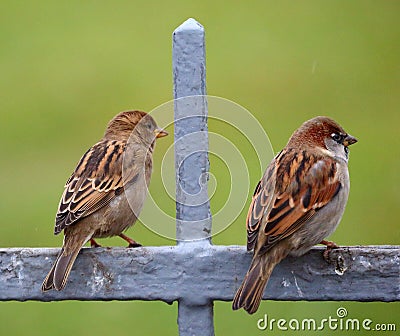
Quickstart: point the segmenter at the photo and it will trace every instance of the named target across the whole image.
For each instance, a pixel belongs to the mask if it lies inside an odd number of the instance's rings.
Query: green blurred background
[[[350,164],[352,187],[348,206],[342,223],[331,238],[341,245],[399,244],[399,220],[394,211],[399,207],[400,108],[400,3],[395,1],[286,1],[222,2],[205,0],[190,3],[185,1],[2,1],[0,5],[0,141],[2,150],[0,182],[0,247],[59,247],[62,237],[52,235],[55,214],[64,183],[85,150],[101,137],[106,124],[117,112],[132,108],[151,110],[172,98],[171,32],[189,17],[194,17],[206,27],[208,94],[227,98],[240,104],[253,113],[264,126],[276,151],[283,147],[291,133],[305,120],[317,115],[330,115],[360,140],[352,149]],[[176,335],[177,306],[157,302],[82,302],[28,303],[0,302],[0,335],[23,335],[146,334]],[[339,306],[346,307],[352,318],[370,318],[375,322],[396,322],[399,329],[400,304],[333,302],[264,302],[255,316],[231,311],[230,303],[215,302],[215,328],[218,335],[257,335],[256,321],[266,313],[275,318],[324,318],[335,313]],[[214,238],[214,244],[245,244],[244,210],[232,226]],[[155,235],[141,224],[128,231],[144,245],[168,245],[174,242]],[[159,162],[172,137],[158,142],[155,161]],[[120,239],[102,240],[103,245],[124,245]],[[260,176],[251,175],[252,189]],[[151,184],[156,189],[160,182],[157,176]],[[169,213],[174,213],[173,202],[169,202]]]

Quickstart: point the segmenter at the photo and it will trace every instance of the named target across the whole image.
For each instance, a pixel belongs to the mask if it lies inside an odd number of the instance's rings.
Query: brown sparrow
[[[64,229],[64,237],[63,246],[54,264],[42,285],[42,291],[53,289],[59,290],[63,289],[75,260],[83,245],[90,240],[92,246],[100,246],[93,239],[119,235],[129,243],[129,247],[141,246],[130,238],[121,233],[134,224],[140,212],[146,197],[152,170],[152,155],[156,138],[167,136],[167,132],[157,127],[156,123],[151,116],[141,111],[126,111],[118,114],[110,121],[102,139],[88,150],[82,157],[73,173],[66,183],[56,216],[54,233],[58,234]]]
[[[335,230],[342,217],[347,202],[350,184],[348,169],[348,146],[357,142],[356,138],[346,133],[342,127],[329,117],[317,117],[307,121],[293,133],[286,146],[271,162],[255,190],[247,217],[247,251],[254,250],[250,267],[233,301],[233,310],[243,308],[250,314],[256,313],[269,278],[275,266],[288,255],[295,256],[303,255],[316,244],[323,243],[329,248],[337,247],[334,243],[323,240]]]

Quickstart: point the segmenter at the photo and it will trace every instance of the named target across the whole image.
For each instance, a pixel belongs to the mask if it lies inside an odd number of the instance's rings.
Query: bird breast
[[[133,225],[138,217],[141,211],[145,201],[147,193],[147,187],[146,180],[142,174],[134,183],[127,186],[123,192],[112,200],[107,207],[104,207],[92,215],[94,216],[93,221],[98,223],[97,228],[92,238],[103,238],[118,235]]]

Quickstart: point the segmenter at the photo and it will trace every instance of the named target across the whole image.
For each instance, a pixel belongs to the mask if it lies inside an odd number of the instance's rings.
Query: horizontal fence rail
[[[51,248],[22,248],[0,249],[0,300],[14,300],[23,301],[30,300],[47,301],[70,300],[159,300],[171,303],[176,300],[186,299],[195,305],[205,304],[211,300],[231,301],[251,261],[251,254],[246,252],[243,246],[210,246],[206,248],[199,244],[188,246],[143,247],[134,249],[118,248],[109,248],[83,249],[71,273],[68,286],[61,292],[54,291],[42,293],[40,286],[46,270],[50,268],[59,250]],[[322,256],[323,248],[316,247],[302,257],[285,259],[275,269],[264,294],[263,299],[282,300],[312,300],[383,301],[387,302],[400,300],[400,246],[365,246],[363,247],[346,247],[331,251],[328,263]]]

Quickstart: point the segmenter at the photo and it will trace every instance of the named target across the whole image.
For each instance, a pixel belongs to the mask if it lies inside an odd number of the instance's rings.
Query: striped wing
[[[254,249],[257,239],[260,227],[262,225],[262,221],[268,208],[270,205],[273,198],[273,194],[275,185],[274,181],[275,177],[275,161],[273,161],[268,167],[262,179],[258,183],[254,192],[247,216],[246,222],[247,232],[247,250],[250,251]]]
[[[298,230],[306,222],[313,217],[316,212],[330,202],[340,190],[341,185],[337,177],[337,164],[332,158],[323,158],[308,154],[304,151],[299,154],[292,150],[279,153],[268,169],[272,172],[266,173],[260,183],[259,189],[253,200],[247,221],[248,235],[248,247],[254,248],[259,235],[260,227],[262,227],[263,236],[261,240],[260,253],[267,251],[279,241],[286,238]]]
[[[123,155],[126,145],[124,141],[108,141],[104,140],[99,142],[92,147],[84,154],[73,173],[66,183],[64,191],[60,201],[55,223],[55,234],[60,233],[65,227],[74,223],[78,220],[87,216],[98,210],[110,202],[113,198],[121,193],[125,184],[131,181],[137,177],[138,173],[133,169],[122,174]]]

